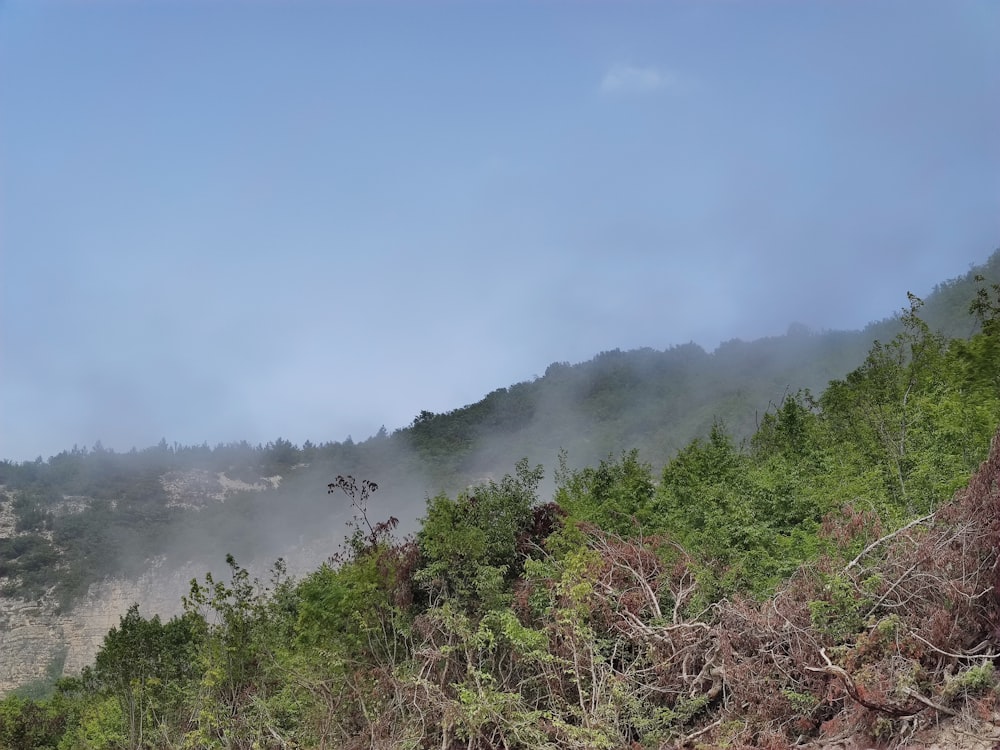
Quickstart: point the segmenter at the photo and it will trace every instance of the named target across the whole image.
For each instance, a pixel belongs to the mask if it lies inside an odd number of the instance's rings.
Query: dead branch
[[[948,657],[959,659],[994,660],[1000,657],[1000,653],[995,653],[979,654],[978,652],[989,645],[989,641],[984,641],[967,653],[955,653],[946,651],[939,648],[915,632],[911,632],[910,635],[919,640],[934,651]]]
[[[936,703],[927,698],[912,688],[907,687],[902,690],[905,694],[913,698],[927,706],[939,712],[952,716],[959,716],[958,712],[942,705]]]
[[[914,710],[910,708],[880,703],[870,700],[862,695],[850,674],[840,666],[833,664],[825,652],[825,647],[818,651],[826,663],[826,667],[805,667],[807,671],[831,674],[840,678],[848,694],[854,701],[871,710],[898,718],[902,718],[914,715],[923,709]]]
[[[934,517],[935,513],[932,513],[913,520],[902,527],[874,541],[867,546],[844,568],[843,573],[847,572],[860,563],[861,559],[876,547],[915,526],[925,522]]]
[[[722,724],[722,720],[720,719],[686,736],[683,741],[684,744],[688,743]]]

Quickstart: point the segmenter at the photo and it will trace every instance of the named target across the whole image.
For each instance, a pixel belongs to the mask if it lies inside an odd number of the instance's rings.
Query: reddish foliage
[[[392,546],[378,548],[378,567],[381,580],[392,581],[391,600],[394,606],[405,609],[412,605],[416,588],[414,577],[421,561],[419,548],[414,540],[409,540]]]
[[[883,533],[881,521],[877,513],[873,510],[859,508],[853,504],[849,503],[842,507],[839,513],[831,513],[824,517],[820,532],[821,537],[833,543],[841,550],[845,549],[861,540],[866,544],[880,537]]]
[[[533,506],[531,520],[526,529],[522,531],[517,540],[517,549],[519,553],[526,556],[541,548],[545,540],[553,533],[562,527],[567,514],[556,502],[551,502]]]

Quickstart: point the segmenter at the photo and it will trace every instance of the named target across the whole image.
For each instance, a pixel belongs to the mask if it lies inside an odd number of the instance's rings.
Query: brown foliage
[[[886,534],[876,516],[849,506],[824,522],[823,534],[839,550],[802,569],[765,603],[739,598],[717,604],[705,636],[716,671],[724,677],[723,699],[717,710],[702,719],[707,730],[700,741],[761,747],[802,741],[806,737],[866,733],[887,747],[899,742],[901,723],[965,712],[972,719],[994,716],[997,692],[967,695],[955,689],[957,676],[1000,657],[1000,439],[994,438],[990,454],[966,488],[936,513]],[[853,636],[822,627],[809,603],[816,603],[839,624],[856,622],[858,629]],[[860,545],[863,552],[847,563],[846,550]],[[741,727],[735,736],[730,727]]]
[[[823,532],[833,551],[795,573],[767,602],[737,596],[698,612],[697,566],[684,550],[667,537],[623,538],[592,527],[581,528],[588,548],[571,569],[553,561],[551,578],[521,579],[514,585],[512,610],[518,621],[540,635],[545,645],[526,647],[498,638],[489,648],[469,644],[477,624],[458,611],[433,608],[413,619],[409,647],[414,672],[364,676],[383,699],[381,717],[367,736],[389,739],[400,725],[419,723],[423,746],[452,747],[459,740],[446,728],[459,726],[463,709],[455,688],[460,682],[475,688],[480,674],[488,674],[496,689],[519,697],[525,710],[539,711],[538,731],[557,747],[586,747],[585,731],[603,732],[624,747],[643,739],[634,711],[660,717],[662,747],[778,748],[861,733],[881,747],[895,747],[924,720],[959,714],[978,720],[994,718],[999,699],[986,664],[1000,660],[1000,439],[994,439],[990,455],[968,486],[935,513],[889,532],[875,514],[850,506],[825,520]],[[555,506],[540,506],[519,545],[522,555],[541,553],[541,543],[564,519]],[[501,719],[491,719],[463,739],[463,748],[509,747]],[[411,582],[417,553],[403,544],[386,553],[402,592]],[[398,606],[410,603],[401,592]],[[544,615],[538,601],[550,603]]]

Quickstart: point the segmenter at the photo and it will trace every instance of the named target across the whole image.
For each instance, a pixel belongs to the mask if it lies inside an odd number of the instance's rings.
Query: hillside
[[[282,562],[264,582],[232,555],[226,555],[228,574],[198,577],[169,620],[129,607],[101,641],[93,662],[39,701],[12,696],[0,703],[0,746],[14,749],[48,747],[354,747],[530,748],[878,746],[899,748],[922,737],[980,747],[996,741],[1000,709],[1000,604],[996,580],[1000,527],[1000,283],[973,294],[980,327],[970,338],[951,338],[930,328],[919,299],[885,325],[899,332],[872,343],[861,363],[818,393],[792,392],[763,413],[748,440],[737,440],[718,422],[655,469],[635,448],[580,468],[560,459],[550,500],[541,490],[544,468],[521,458],[511,473],[429,498],[414,536],[400,539],[395,519],[382,522],[381,488],[361,476],[333,476],[328,491],[351,516],[347,536],[329,561],[291,576]],[[124,465],[143,461],[166,514],[180,513],[182,537],[228,515],[247,534],[281,493],[322,465],[322,446],[304,468],[300,449],[278,441],[265,448],[229,447],[255,459],[256,475],[214,464],[226,451],[161,448],[124,458],[98,450],[77,453],[75,478],[117,476],[122,490],[132,486]],[[142,521],[142,495],[31,497],[17,489],[12,542],[28,538],[31,552],[8,557],[19,586],[33,570],[22,558],[68,542],[64,518],[100,518],[79,531],[125,535],[120,518]],[[420,436],[421,424],[443,424],[431,414],[404,431],[336,449],[358,461]],[[61,460],[35,465],[36,481]],[[949,734],[926,737],[944,719]],[[627,382],[631,369],[616,371],[615,383]],[[270,520],[291,511],[271,506]]]
[[[509,465],[524,455],[550,467],[561,449],[567,450],[572,465],[588,465],[621,451],[637,448],[643,458],[659,468],[693,438],[707,434],[714,422],[721,421],[738,442],[754,433],[762,415],[788,395],[805,388],[819,394],[831,380],[842,377],[862,362],[873,340],[889,341],[903,329],[899,313],[868,325],[863,331],[812,331],[793,324],[786,335],[746,342],[735,338],[708,352],[693,343],[662,350],[608,351],[580,364],[552,363],[540,378],[495,391],[478,402],[443,414],[421,413],[408,428],[396,432],[441,479],[457,474],[469,480]],[[937,285],[926,298],[921,314],[931,328],[950,338],[971,336],[977,325],[968,308],[977,290],[976,275],[983,275],[987,284],[1000,280],[1000,254],[998,250],[984,263],[963,276]]]
[[[400,532],[415,530],[427,498],[499,478],[522,456],[549,467],[548,485],[535,488],[541,501],[555,494],[564,508],[574,508],[567,489],[627,475],[638,467],[650,477],[693,461],[699,473],[760,451],[784,414],[840,414],[845,445],[869,435],[839,470],[781,490],[789,507],[767,511],[783,523],[798,524],[821,513],[794,508],[822,497],[822,511],[832,510],[831,487],[845,496],[878,496],[888,523],[949,495],[982,455],[981,435],[997,412],[975,411],[960,398],[949,431],[963,458],[950,462],[937,453],[934,435],[909,426],[908,440],[918,441],[924,466],[910,456],[883,456],[886,425],[871,424],[862,405],[852,410],[852,378],[863,380],[865,356],[900,357],[903,345],[871,348],[871,340],[906,342],[917,336],[908,313],[890,317],[859,332],[810,333],[793,327],[786,336],[752,342],[731,341],[710,353],[693,344],[662,351],[606,352],[581,365],[552,364],[541,378],[495,391],[479,402],[445,414],[422,413],[407,427],[356,444],[350,441],[296,446],[280,439],[266,445],[158,446],[121,455],[101,448],[69,450],[45,461],[1,465],[0,577],[5,588],[1,687],[8,689],[36,680],[38,689],[65,670],[72,672],[89,662],[107,630],[135,599],[166,617],[177,614],[190,577],[218,567],[228,552],[260,574],[278,557],[286,557],[294,573],[306,574],[338,548],[353,511],[340,495],[327,496],[322,489],[337,474],[376,478],[381,486],[372,516],[400,518]],[[801,556],[787,553],[802,541],[793,535],[765,551],[737,543],[703,518],[683,542],[695,549],[727,539],[726,573],[712,585],[720,592],[743,586],[762,592],[790,573]],[[977,329],[966,309],[976,294],[975,273],[1000,281],[1000,253],[994,254],[984,267],[938,287],[916,312],[929,328],[967,335]],[[627,533],[610,514],[580,507],[576,515],[592,514],[606,530]],[[800,388],[821,392],[827,381],[853,374],[815,401]],[[776,491],[777,472],[760,488],[738,491],[767,495]],[[956,358],[961,346],[942,336],[938,348]],[[671,473],[663,476],[648,486],[672,487]],[[568,451],[559,475],[553,478],[560,449]],[[635,513],[668,518],[671,513],[636,508]],[[614,515],[630,512],[624,500],[615,502]]]

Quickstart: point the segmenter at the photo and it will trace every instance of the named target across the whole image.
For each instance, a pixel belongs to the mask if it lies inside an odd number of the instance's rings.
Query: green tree
[[[68,715],[51,702],[24,699],[16,695],[9,695],[0,702],[0,746],[6,750],[55,750],[68,725]]]
[[[184,600],[185,611],[201,628],[195,663],[200,677],[196,695],[191,702],[198,722],[191,739],[208,747],[251,748],[264,735],[285,743],[293,728],[285,723],[286,715],[275,716],[274,702],[281,703],[283,682],[288,679],[278,655],[294,629],[294,604],[289,601],[291,589],[281,560],[275,565],[270,588],[266,587],[236,562],[231,554],[225,558],[231,572],[229,584],[215,580],[211,574],[206,575],[204,585],[192,580],[191,592]]]
[[[819,514],[815,498],[801,494],[801,479],[797,471],[803,460],[797,453],[806,449],[797,433],[806,432],[809,419],[800,405],[783,407],[771,429],[777,434],[770,436],[759,457],[739,451],[721,425],[714,425],[706,441],[695,440],[666,465],[651,508],[653,520],[646,533],[663,532],[674,538],[701,563],[701,594],[709,599],[741,589],[758,596],[766,595],[816,547],[811,541]],[[776,452],[790,438],[795,450],[783,459]],[[786,418],[791,424],[781,425]]]
[[[119,625],[109,631],[95,659],[94,676],[103,693],[113,696],[119,703],[124,735],[129,748],[146,747],[158,733],[167,735],[183,704],[187,687],[196,677],[194,659],[201,628],[198,620],[189,614],[163,624],[155,614],[150,620],[139,615],[138,604],[133,604],[122,618]]]
[[[500,482],[492,480],[474,487],[454,500],[440,494],[428,502],[427,513],[416,539],[424,564],[416,576],[436,596],[456,595],[470,600],[474,597],[487,607],[502,600],[504,585],[519,574],[522,555],[518,545],[530,530],[539,484],[543,476],[542,466],[531,468],[526,458],[517,463],[514,475],[507,474]]]
[[[649,464],[640,461],[637,449],[622,453],[618,460],[610,458],[601,461],[597,467],[587,467],[577,471],[566,469],[565,454],[560,456],[560,470],[557,476],[558,485],[554,500],[574,519],[593,523],[605,530],[624,535],[635,534],[637,525],[650,522],[650,509],[655,491]]]
[[[910,487],[911,476],[919,459],[912,450],[915,436],[925,425],[926,414],[921,394],[931,394],[942,385],[945,342],[943,336],[933,333],[918,314],[923,301],[910,294],[910,308],[900,316],[905,329],[888,344],[875,342],[863,365],[848,375],[844,380],[831,382],[820,402],[833,432],[832,439],[846,446],[853,446],[856,452],[852,463],[875,467],[881,476],[882,490],[878,495],[886,494],[889,506],[909,515],[927,507],[927,499]]]

